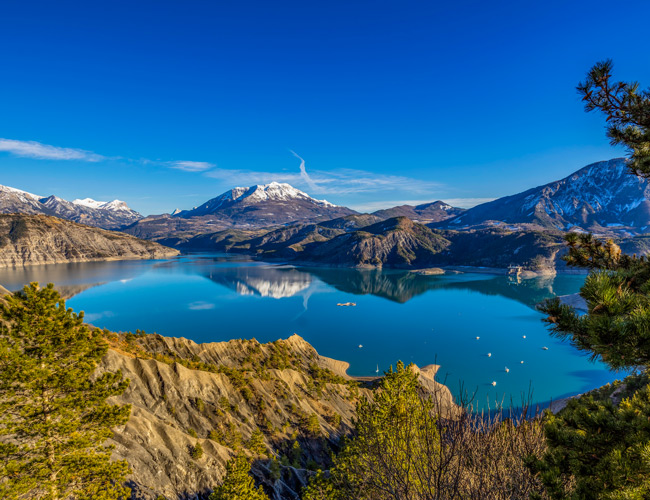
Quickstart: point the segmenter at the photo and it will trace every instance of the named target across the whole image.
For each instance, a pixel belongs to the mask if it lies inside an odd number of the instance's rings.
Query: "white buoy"
[[[492,355],[492,353],[487,353],[487,357],[491,357]]]
[[[497,384],[496,380],[495,382],[494,380],[491,384],[492,386],[496,386]]]
[[[507,367],[505,367],[505,372],[508,373],[509,373],[510,369]]]

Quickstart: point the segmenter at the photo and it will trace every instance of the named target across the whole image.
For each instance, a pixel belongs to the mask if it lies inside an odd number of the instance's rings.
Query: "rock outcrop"
[[[178,250],[165,247],[153,242],[140,240],[130,235],[95,228],[45,215],[26,215],[10,214],[0,216],[0,267],[23,266],[37,264],[50,264],[57,263],[131,259],[153,259],[169,257],[179,254]]]
[[[222,481],[227,460],[239,451],[257,457],[252,471],[273,500],[294,499],[311,474],[307,469],[309,462],[328,463],[330,450],[337,447],[341,437],[350,431],[358,397],[373,395],[368,382],[365,387],[346,375],[347,363],[319,356],[312,346],[298,336],[266,344],[242,340],[216,343],[198,344],[184,338],[169,338],[156,335],[111,335],[111,348],[102,363],[101,370],[120,371],[131,381],[127,391],[113,402],[131,404],[131,418],[125,426],[116,430],[114,458],[128,460],[133,472],[129,479],[134,498],[152,500],[161,495],[169,499],[207,498],[211,490]],[[448,389],[433,380],[435,369],[424,368],[420,376],[425,389],[437,395],[447,408],[455,407]],[[265,451],[255,447],[250,441],[255,431],[262,433]],[[204,455],[196,460],[189,453],[199,442]],[[271,458],[282,464],[274,479],[270,471]]]

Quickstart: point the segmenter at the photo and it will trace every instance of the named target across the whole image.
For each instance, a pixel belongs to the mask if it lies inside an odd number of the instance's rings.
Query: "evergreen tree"
[[[226,466],[226,475],[222,484],[210,495],[209,500],[270,500],[261,487],[255,487],[253,478],[249,475],[251,466],[247,456],[239,455],[229,461]]]
[[[81,499],[113,499],[127,497],[130,491],[122,485],[129,470],[126,461],[110,461],[111,448],[102,444],[113,435],[111,428],[126,423],[131,407],[107,404],[107,397],[121,394],[129,384],[120,373],[106,373],[94,376],[98,363],[108,349],[99,330],[89,328],[83,324],[83,312],[77,315],[69,309],[50,283],[45,289],[32,282],[21,292],[6,296],[0,307],[0,497],[9,499],[31,497],[52,500],[72,498]]]
[[[586,80],[578,85],[577,90],[582,95],[586,111],[599,110],[606,114],[607,128],[607,134],[613,145],[623,144],[630,153],[630,168],[633,173],[646,177],[650,177],[650,89],[640,91],[638,82],[611,82],[613,64],[611,60],[606,60],[598,63],[588,72]]]
[[[587,395],[570,402],[565,410],[555,416],[548,416],[545,427],[548,449],[542,460],[530,459],[528,464],[541,478],[549,495],[557,499],[650,499],[650,390],[646,384],[616,406],[608,399]],[[588,313],[580,315],[557,299],[545,302],[540,309],[545,313],[553,335],[568,341],[594,359],[601,359],[613,369],[633,369],[648,370],[650,366],[650,263],[646,258],[626,255],[612,241],[602,242],[590,235],[569,234],[566,238],[570,250],[565,259],[569,265],[590,269],[590,273],[580,293],[587,303]],[[597,109],[605,113],[612,143],[625,145],[630,153],[629,165],[632,173],[650,178],[650,92],[638,90],[638,83],[611,82],[612,61],[597,63],[588,73],[586,81],[577,87],[589,111]]]
[[[267,449],[264,440],[264,436],[262,432],[257,428],[252,432],[250,439],[247,444],[247,448],[256,455],[262,456],[267,454]]]

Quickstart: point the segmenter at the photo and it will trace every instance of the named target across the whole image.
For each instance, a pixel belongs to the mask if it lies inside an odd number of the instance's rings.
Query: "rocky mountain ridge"
[[[254,340],[234,340],[227,342],[197,344],[190,340],[149,335],[115,334],[106,331],[112,349],[103,360],[101,370],[120,371],[131,381],[126,392],[112,401],[132,406],[131,418],[123,428],[117,429],[113,442],[116,446],[114,458],[127,460],[133,470],[129,484],[133,491],[132,499],[153,500],[162,495],[167,498],[204,499],[224,477],[226,461],[240,451],[255,458],[253,473],[273,500],[298,499],[297,494],[312,473],[307,468],[310,462],[328,463],[330,450],[337,448],[340,440],[351,428],[356,403],[361,396],[372,397],[372,391],[346,375],[347,363],[320,356],[303,338],[296,336],[263,345]],[[434,380],[436,366],[419,369],[421,384],[451,412],[456,411],[450,391]],[[201,458],[194,458],[189,454],[199,442],[204,452]],[[280,468],[272,474],[271,458]]]
[[[517,230],[522,224],[544,229],[589,231],[598,234],[610,234],[627,237],[650,232],[650,187],[646,179],[630,174],[624,157],[588,165],[560,180],[519,193],[476,206],[453,218],[441,222],[435,227],[462,229],[484,225],[506,225],[512,230]]]
[[[208,216],[215,216],[222,220],[228,221],[234,224],[254,227],[275,225],[307,220],[311,221],[331,219],[356,213],[351,209],[334,205],[324,200],[317,200],[288,184],[273,182],[266,185],[255,185],[248,187],[237,187],[224,193],[189,211],[182,211],[174,216],[187,219],[195,217]]]
[[[454,207],[442,201],[438,200],[430,203],[421,204],[416,206],[410,205],[403,205],[376,211],[371,214],[383,219],[385,219],[402,216],[407,217],[414,221],[424,223],[438,222],[449,219],[463,213],[465,209]]]
[[[404,216],[376,222],[373,217],[355,215],[318,224],[297,224],[269,230],[247,231],[232,229],[180,240],[159,240],[164,243],[187,251],[211,251],[244,253],[265,260],[282,260],[304,265],[322,265],[338,267],[414,269],[441,266],[468,266],[506,268],[511,265],[523,266],[526,271],[544,274],[554,273],[556,268],[564,265],[560,258],[565,250],[561,231],[509,230],[497,227],[466,231],[438,230],[412,221]]]
[[[0,219],[0,267],[18,267],[27,265],[106,260],[139,259],[154,259],[170,257],[179,254],[178,250],[165,247],[154,242],[141,240],[129,235],[100,229],[45,215],[33,215],[1,214]]]
[[[54,216],[80,223],[105,229],[120,229],[141,219],[142,215],[128,207],[126,203],[120,200],[115,200],[107,202],[97,201],[90,198],[82,199],[77,199],[71,202],[54,195],[44,197],[6,186],[0,186],[0,213],[40,214]]]

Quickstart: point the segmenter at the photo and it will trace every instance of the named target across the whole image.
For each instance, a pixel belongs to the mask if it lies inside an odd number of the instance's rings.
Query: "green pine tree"
[[[579,84],[577,88],[585,103],[585,111],[599,110],[606,115],[607,129],[607,134],[612,144],[625,146],[630,154],[630,169],[633,173],[646,177],[650,177],[650,89],[640,91],[638,82],[611,82],[613,64],[611,59],[597,63],[588,73],[585,82]]]
[[[617,407],[607,398],[586,395],[569,403],[566,409],[556,416],[548,415],[545,427],[548,450],[541,459],[529,459],[529,466],[542,480],[549,496],[556,499],[650,499],[650,389],[644,382],[630,397],[623,399]],[[569,248],[566,260],[569,265],[587,268],[590,272],[580,293],[587,303],[588,314],[580,315],[557,299],[547,301],[540,308],[546,315],[552,334],[571,343],[594,359],[600,359],[614,369],[633,369],[648,370],[650,366],[650,263],[647,258],[625,255],[613,241],[602,242],[590,235],[569,234],[566,238]],[[586,81],[577,86],[588,111],[599,110],[607,116],[608,134],[614,144],[622,144],[629,149],[631,173],[650,178],[650,91],[639,91],[637,83],[611,82],[612,62],[606,61],[596,64],[588,73]]]
[[[107,397],[121,394],[129,384],[120,373],[106,373],[94,376],[98,363],[108,349],[99,330],[89,328],[83,324],[83,312],[77,315],[69,309],[50,283],[45,289],[32,282],[21,292],[6,296],[0,307],[0,498],[83,499],[114,499],[128,497],[129,489],[123,486],[125,477],[130,471],[126,461],[110,461],[111,447],[104,446],[105,441],[113,436],[112,427],[124,424],[128,419],[131,407],[107,404]]]
[[[253,453],[256,455],[262,456],[267,454],[267,449],[264,440],[264,436],[262,432],[257,428],[252,432],[252,433],[246,447]]]
[[[270,500],[261,487],[255,487],[253,478],[249,475],[251,466],[248,458],[242,455],[238,455],[229,461],[226,466],[226,475],[222,484],[210,495],[209,500]]]

